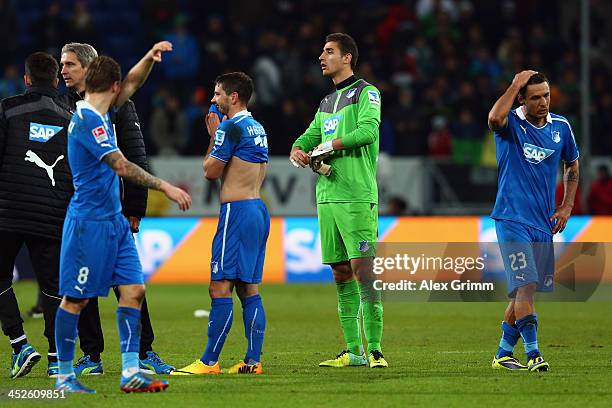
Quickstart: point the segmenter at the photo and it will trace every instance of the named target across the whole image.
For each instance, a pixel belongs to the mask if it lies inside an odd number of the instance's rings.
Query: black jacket
[[[133,102],[129,99],[115,114],[111,114],[111,121],[115,125],[118,147],[128,160],[136,164],[148,172],[149,169],[143,137],[141,132],[139,119]],[[147,206],[148,190],[127,181],[121,180],[122,192],[121,190],[122,211],[125,216],[133,216],[139,218],[144,217]],[[58,98],[73,111],[76,109],[76,102],[83,98],[75,91],[70,90],[65,94]]]
[[[60,239],[67,207],[73,192],[72,178],[67,159],[67,130],[72,116],[67,107],[59,102],[57,91],[54,87],[29,87],[24,94],[6,98],[0,102],[0,231],[19,232],[54,239]]]

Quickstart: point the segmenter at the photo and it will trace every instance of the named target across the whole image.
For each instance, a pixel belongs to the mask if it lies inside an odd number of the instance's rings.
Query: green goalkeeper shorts
[[[323,264],[329,264],[347,261],[351,259],[375,256],[376,250],[375,245],[377,240],[378,218],[378,205],[373,203],[323,203],[317,205],[318,216],[321,239],[322,259]]]

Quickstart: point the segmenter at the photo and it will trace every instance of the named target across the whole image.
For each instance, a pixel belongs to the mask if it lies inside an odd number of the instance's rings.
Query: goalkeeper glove
[[[310,157],[312,158],[316,158],[323,155],[327,155],[326,157],[333,152],[332,140],[320,144],[310,153]]]
[[[327,164],[322,161],[323,160],[318,158],[316,159],[311,159],[310,164],[311,169],[316,173],[317,173],[326,177],[330,175],[332,171],[332,169],[331,165]]]

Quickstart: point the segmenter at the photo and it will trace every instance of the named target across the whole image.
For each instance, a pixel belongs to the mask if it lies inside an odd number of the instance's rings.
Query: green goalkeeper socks
[[[352,354],[360,355],[364,352],[361,338],[360,319],[359,313],[360,309],[360,294],[359,285],[356,280],[343,283],[337,283],[336,286],[338,297],[338,311],[341,327],[343,331],[345,340],[347,344],[347,348]]]
[[[370,353],[375,350],[382,352],[381,343],[383,328],[383,307],[381,299],[381,293],[375,290],[370,283],[360,283],[364,330],[367,343],[367,351]]]

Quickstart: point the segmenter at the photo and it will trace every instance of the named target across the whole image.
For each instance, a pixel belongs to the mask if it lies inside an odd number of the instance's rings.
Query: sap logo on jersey
[[[523,152],[525,157],[527,161],[531,163],[538,164],[544,160],[552,155],[556,150],[548,149],[544,148],[527,143],[524,143],[523,148]]]
[[[45,143],[58,133],[64,128],[60,126],[47,125],[30,122],[29,135],[29,140],[38,142]]]
[[[340,117],[336,116],[326,119],[323,123],[324,134],[327,135],[334,133],[338,126],[340,119]]]

